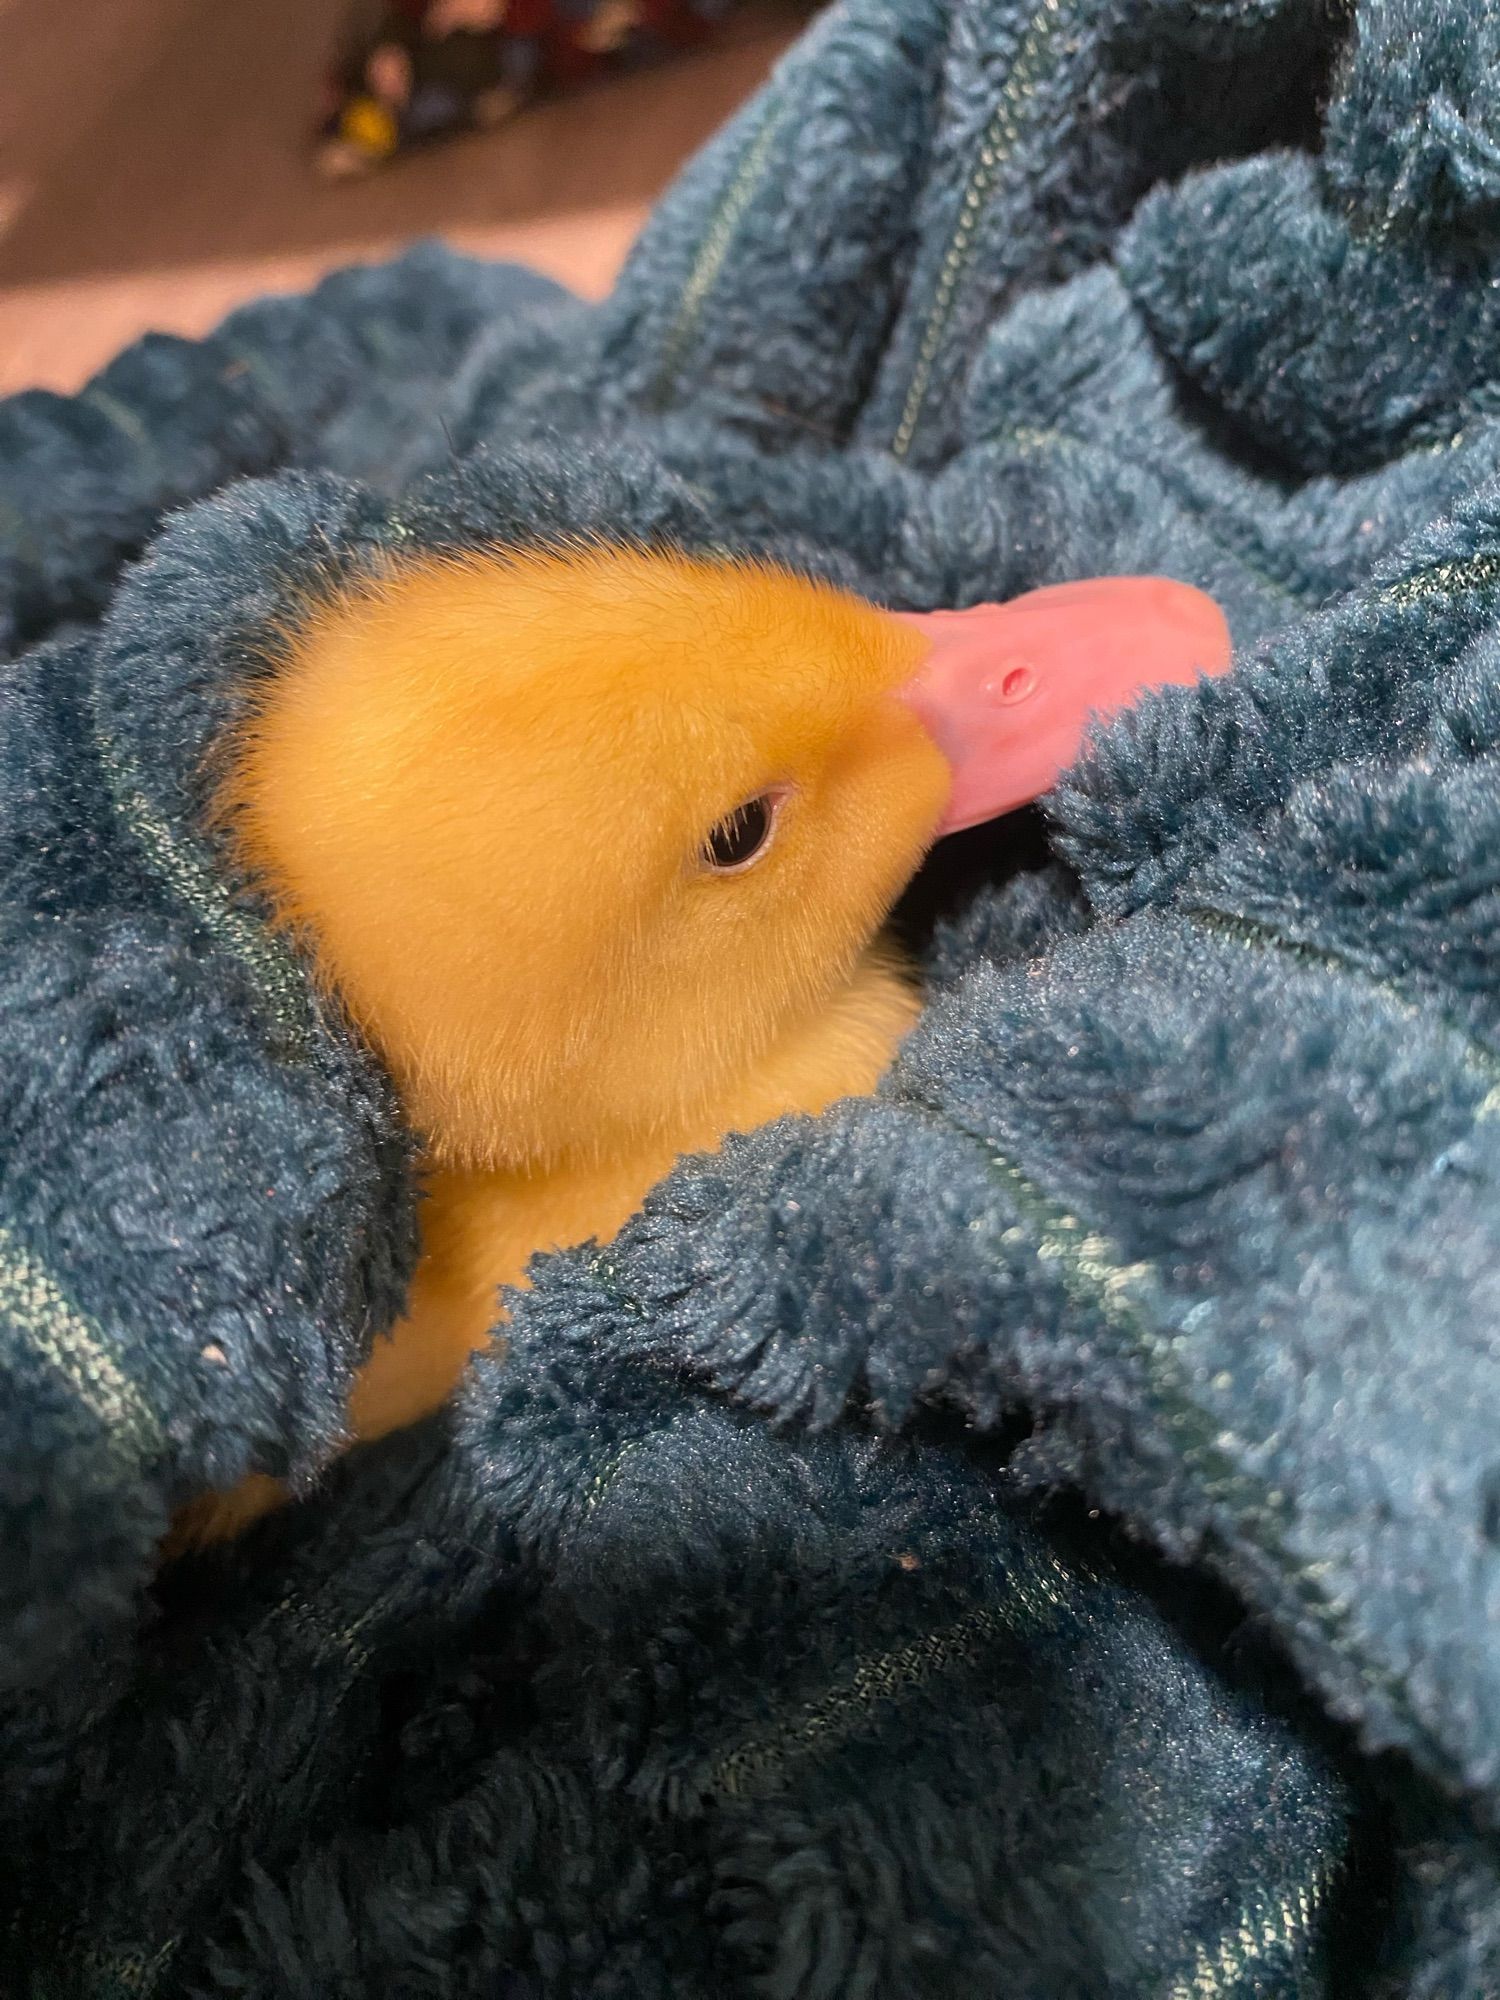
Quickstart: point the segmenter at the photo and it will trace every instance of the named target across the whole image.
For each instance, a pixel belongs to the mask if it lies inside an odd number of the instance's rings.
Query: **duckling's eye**
[[[774,827],[779,796],[768,792],[748,800],[718,822],[708,835],[700,852],[703,865],[718,872],[734,872],[748,867],[766,848]]]

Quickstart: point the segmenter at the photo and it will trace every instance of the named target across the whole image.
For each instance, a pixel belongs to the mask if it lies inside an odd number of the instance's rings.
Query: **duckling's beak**
[[[953,766],[953,785],[940,836],[1002,815],[1045,794],[1076,759],[1091,719],[1119,710],[1148,688],[1223,673],[1231,662],[1231,642],[1224,614],[1210,597],[1190,586],[1154,576],[1095,579],[1040,589],[1004,604],[900,616],[928,638],[930,651],[916,678],[900,690]]]

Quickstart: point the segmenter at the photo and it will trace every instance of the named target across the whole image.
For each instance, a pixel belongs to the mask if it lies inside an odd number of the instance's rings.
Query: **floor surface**
[[[606,291],[650,203],[683,161],[762,80],[805,16],[790,0],[752,0],[713,48],[534,107],[505,129],[416,153],[357,183],[325,183],[309,166],[307,140],[317,87],[345,0],[0,0],[0,394],[28,386],[74,388],[122,345],[149,328],[197,334],[245,298],[267,290],[301,288],[329,266],[433,233],[485,254],[520,256],[590,296]]]

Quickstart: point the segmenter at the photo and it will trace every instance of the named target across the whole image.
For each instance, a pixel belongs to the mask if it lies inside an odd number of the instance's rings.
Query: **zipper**
[[[100,1330],[70,1303],[49,1271],[4,1225],[0,1225],[0,1313],[67,1384],[132,1464],[161,1442],[157,1419],[132,1379],[120,1368]]]
[[[1174,1980],[1164,2000],[1233,2000],[1234,1994],[1246,1992],[1246,1977],[1264,1970],[1268,1962],[1278,1959],[1287,1964],[1304,1943],[1326,1898],[1334,1871],[1325,1860],[1316,1867],[1309,1881],[1281,1894],[1274,1902],[1258,1898],[1245,1907],[1233,1927],[1213,1947],[1195,1946],[1192,1970]]]
[[[1403,607],[1422,602],[1435,595],[1451,595],[1461,589],[1483,589],[1500,583],[1500,550],[1447,560],[1428,570],[1419,571],[1388,586],[1379,593],[1378,601]]]
[[[867,1725],[877,1708],[949,1671],[971,1663],[986,1643],[996,1640],[1015,1622],[992,1609],[978,1609],[946,1626],[858,1664],[849,1676],[760,1736],[719,1757],[708,1770],[705,1790],[732,1798],[758,1797],[775,1790],[789,1767],[807,1757],[834,1752]]]
[[[1304,615],[1318,606],[1305,591],[1295,588],[1266,565],[1272,554],[1253,534],[1245,535],[1236,517],[1228,515],[1226,525],[1200,510],[1199,497],[1188,482],[1173,476],[1171,464],[1161,463],[1144,468],[1137,463],[1129,468],[1150,479],[1170,502],[1183,508],[1190,516],[1190,524],[1219,552],[1248,573],[1257,585],[1280,596],[1296,612]],[[1049,455],[1055,452],[1091,453],[1121,464],[1130,464],[1125,455],[1110,443],[1057,428],[1044,429],[1022,424],[993,434],[993,442],[1010,444],[1019,455]]]
[[[1111,1241],[1053,1203],[1032,1180],[987,1141],[929,1105],[903,1095],[901,1100],[982,1149],[993,1175],[1001,1180],[1021,1221],[1034,1234],[1036,1258],[1057,1267],[1066,1294],[1130,1337],[1168,1428],[1200,1434],[1178,1439],[1182,1457],[1199,1472],[1211,1501],[1233,1500],[1242,1516],[1260,1530],[1262,1550],[1273,1558],[1331,1645],[1345,1623],[1348,1606],[1342,1599],[1323,1596],[1315,1565],[1287,1564],[1277,1517],[1286,1513],[1287,1496],[1278,1489],[1260,1494],[1226,1456],[1217,1438],[1209,1438],[1204,1414],[1192,1401],[1181,1366],[1147,1319],[1139,1293],[1144,1286],[1159,1289],[1159,1275],[1149,1262],[1125,1263]],[[1169,1986],[1164,2000],[1231,2000],[1246,1978],[1274,1956],[1290,1956],[1309,1931],[1336,1869],[1324,1858],[1310,1881],[1282,1894],[1274,1903],[1253,1900],[1215,1948],[1196,1947],[1193,1967]],[[1364,1683],[1407,1714],[1405,1689],[1389,1671],[1361,1661]],[[1019,1242],[1025,1229],[1006,1229],[1002,1240]]]
[[[938,276],[914,370],[891,447],[894,456],[901,460],[909,453],[930,390],[934,368],[963,278],[971,261],[986,202],[1022,137],[1022,108],[1043,81],[1052,41],[1061,21],[1062,0],[1045,0],[1029,25],[987,125],[967,181],[958,219]]]
[[[132,443],[140,457],[155,467],[160,467],[161,454],[144,421],[118,397],[102,388],[97,378],[78,395],[79,405],[92,406]]]
[[[764,106],[759,125],[748,143],[736,169],[716,203],[679,298],[677,310],[664,337],[660,365],[645,398],[645,407],[655,413],[665,409],[669,403],[676,377],[698,331],[710,295],[723,270],[735,238],[770,159],[772,149],[785,119],[785,107],[773,99]]]
[[[1264,950],[1284,956],[1308,968],[1351,979],[1375,995],[1408,1022],[1432,1020],[1456,1036],[1463,1045],[1464,1059],[1490,1087],[1473,1114],[1476,1123],[1489,1120],[1500,1108],[1500,1059],[1472,1036],[1465,1026],[1438,1007],[1424,1008],[1406,996],[1398,986],[1338,952],[1287,937],[1266,922],[1204,905],[1194,906],[1184,903],[1181,913],[1190,924],[1208,934],[1240,943],[1248,950]]]
[[[139,1951],[130,1951],[114,1956],[92,1951],[84,1962],[83,1968],[92,2000],[127,2000],[150,2000],[178,1949],[181,1939],[173,1938],[149,1955]]]
[[[265,1635],[289,1628],[308,1644],[315,1658],[343,1668],[343,1676],[332,1695],[322,1725],[326,1731],[372,1656],[363,1636],[383,1608],[377,1600],[346,1625],[328,1625],[307,1599],[289,1592],[256,1624],[256,1634]],[[175,1935],[149,1955],[137,1947],[115,1951],[96,1947],[86,1954],[81,1969],[89,1982],[89,2000],[150,2000],[184,1940]]]
[[[715,1760],[708,1771],[707,1790],[729,1797],[764,1796],[784,1780],[788,1767],[807,1757],[835,1752],[869,1724],[877,1708],[945,1674],[973,1664],[985,1647],[1017,1632],[1036,1633],[1055,1628],[1063,1617],[1077,1617],[1078,1586],[1087,1573],[1070,1571],[1052,1549],[1043,1546],[1023,1557],[1008,1556],[1005,1567],[1007,1596],[1002,1607],[978,1607],[948,1624],[858,1663],[847,1676],[765,1732]]]
[[[94,701],[91,718],[95,743],[115,814],[132,835],[158,877],[171,888],[214,939],[248,970],[276,1033],[277,1053],[290,1063],[308,1060],[313,1037],[313,1014],[307,986],[298,964],[272,931],[237,907],[220,878],[192,844],[174,831],[149,800],[130,761],[105,726]]]
[[[1351,1606],[1346,1598],[1328,1592],[1324,1579],[1327,1564],[1301,1562],[1287,1549],[1284,1526],[1290,1514],[1290,1496],[1280,1488],[1265,1488],[1229,1455],[1245,1441],[1203,1409],[1195,1397],[1192,1376],[1174,1351],[1178,1335],[1159,1331],[1155,1322],[1170,1320],[1161,1275],[1150,1261],[1126,1262],[1112,1240],[1057,1204],[1023,1170],[990,1141],[933,1104],[909,1092],[893,1088],[889,1099],[975,1147],[1018,1218],[999,1238],[1007,1248],[1018,1249],[1030,1242],[1035,1260],[1055,1271],[1066,1299],[1079,1310],[1099,1315],[1145,1372],[1151,1402],[1181,1461],[1196,1476],[1208,1505],[1230,1510],[1257,1539],[1257,1548],[1295,1594],[1302,1610],[1343,1659],[1356,1658],[1365,1687],[1401,1715],[1419,1738],[1427,1734],[1425,1723],[1411,1711],[1408,1692],[1398,1676],[1343,1647]]]

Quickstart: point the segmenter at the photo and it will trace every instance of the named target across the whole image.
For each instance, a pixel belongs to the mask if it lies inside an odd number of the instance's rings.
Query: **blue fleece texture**
[[[239,312],[206,342],[144,341],[80,393],[0,409],[0,1415],[0,1988],[25,2000],[460,2000],[1480,2000],[1500,1985],[1500,27],[1475,0],[837,0],[663,200],[605,304],[434,248]],[[927,977],[927,1010],[877,1096],[767,1127],[677,1167],[615,1241],[539,1260],[507,1332],[439,1420],[328,1465],[351,1372],[400,1310],[418,1239],[412,1144],[388,1079],[238,875],[205,812],[222,753],[293,605],[403,551],[549,542],[579,533],[648,546],[759,551],[902,608],[969,604],[1096,572],[1164,571],[1217,594],[1238,647],[1225,680],[1159,694],[1097,735],[1041,811],[946,844],[898,914]],[[158,1537],[182,1498],[256,1468],[292,1477],[307,1496],[228,1551],[160,1567]]]

